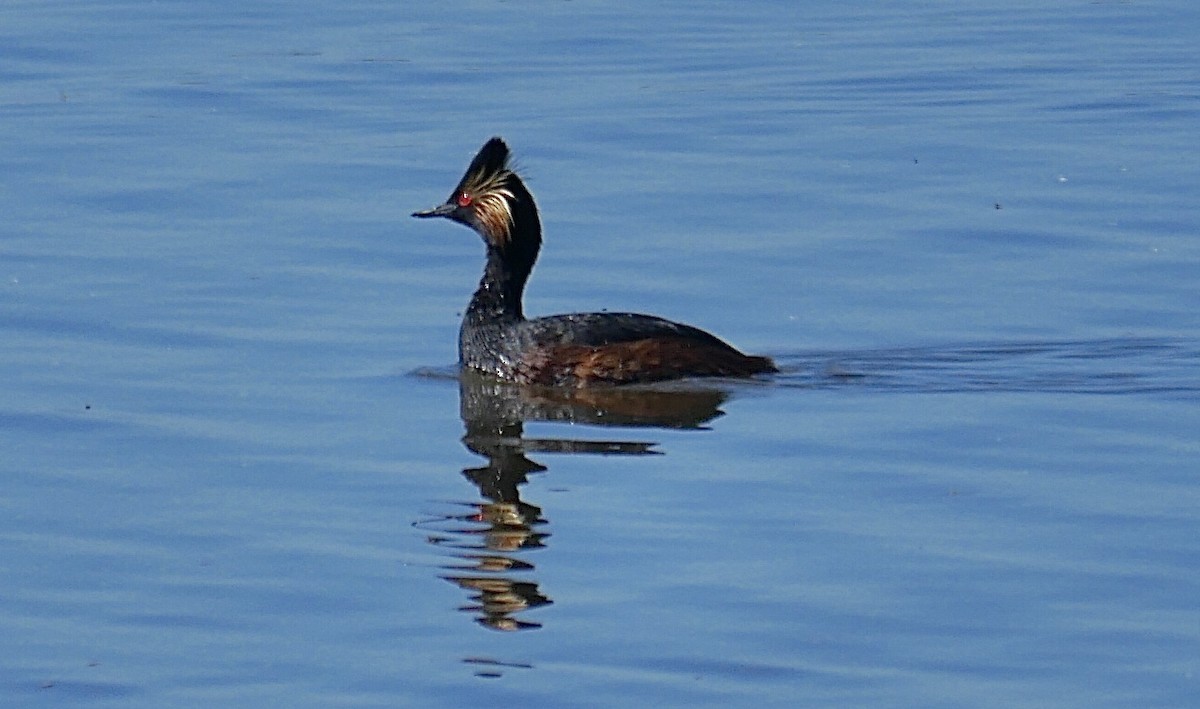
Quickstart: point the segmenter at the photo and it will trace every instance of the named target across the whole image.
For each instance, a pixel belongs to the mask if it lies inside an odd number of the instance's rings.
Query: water
[[[554,707],[633,704],[721,706],[1185,706],[1200,692],[1200,495],[1197,491],[1200,366],[1197,53],[1200,12],[1189,3],[668,4],[476,2],[425,8],[392,3],[210,3],[7,3],[0,12],[0,214],[0,381],[0,702],[7,706],[459,706],[492,701]],[[534,395],[452,376],[458,317],[481,268],[478,238],[458,226],[410,221],[406,214],[444,199],[477,146],[494,133],[509,139],[542,206],[548,241],[526,301],[532,314],[603,308],[652,312],[708,327],[747,350],[773,355],[785,371],[769,381],[675,385],[633,392]]]

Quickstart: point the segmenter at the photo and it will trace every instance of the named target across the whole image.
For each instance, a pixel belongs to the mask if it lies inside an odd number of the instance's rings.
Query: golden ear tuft
[[[478,222],[492,243],[500,247],[510,241],[513,222],[511,200],[515,199],[515,194],[507,185],[512,172],[506,168],[489,174],[481,172],[471,176],[467,181],[464,192],[472,196],[473,208]]]

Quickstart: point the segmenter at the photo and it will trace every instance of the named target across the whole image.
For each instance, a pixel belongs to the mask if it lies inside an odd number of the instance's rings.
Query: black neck
[[[487,261],[483,275],[468,307],[466,319],[476,318],[481,322],[509,322],[524,320],[522,301],[524,289],[533,264],[521,269],[514,268],[507,257],[497,247],[488,246]]]

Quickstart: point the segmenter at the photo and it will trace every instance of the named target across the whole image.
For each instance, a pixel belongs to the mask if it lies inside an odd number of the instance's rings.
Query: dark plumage
[[[778,371],[768,358],[745,355],[720,339],[697,328],[648,315],[625,313],[584,313],[525,319],[521,298],[541,245],[541,224],[533,197],[509,164],[509,149],[498,136],[484,144],[446,203],[412,215],[416,217],[444,217],[471,227],[483,238],[488,252],[483,276],[465,314],[459,334],[460,365],[506,380],[532,384],[580,386],[595,383],[631,383],[699,376],[737,377]]]

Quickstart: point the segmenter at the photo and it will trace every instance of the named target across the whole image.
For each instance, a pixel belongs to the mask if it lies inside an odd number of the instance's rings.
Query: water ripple
[[[884,391],[928,393],[955,392],[1026,392],[1096,394],[1152,394],[1191,399],[1200,393],[1200,343],[1179,339],[1155,338],[1120,338],[1091,340],[1006,342],[841,351],[815,351],[777,357],[784,373],[779,380],[780,385],[810,388],[855,387]]]

